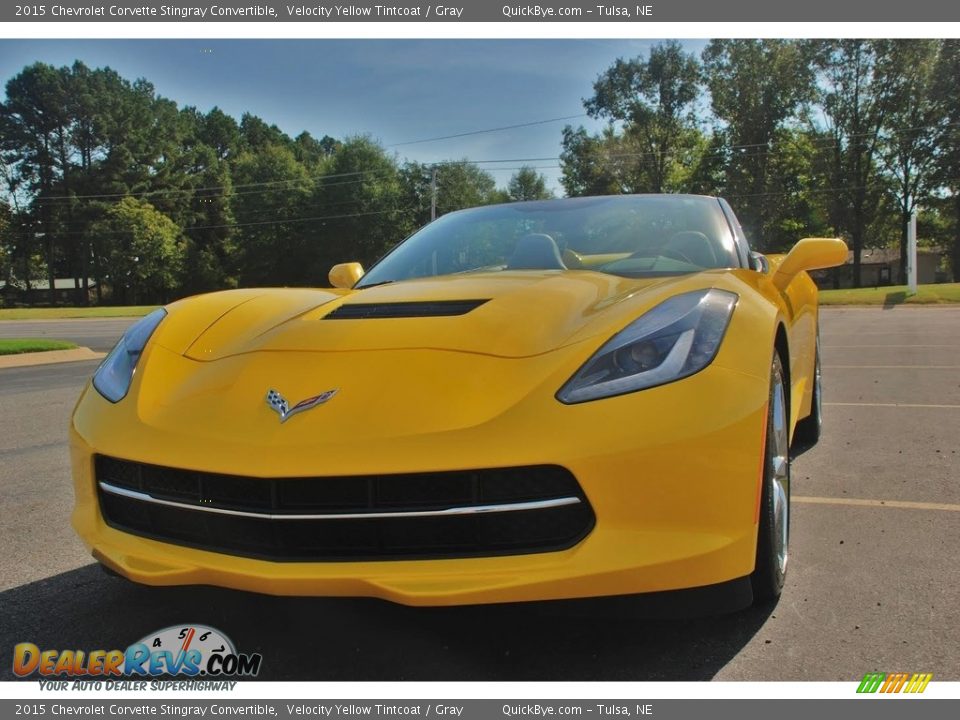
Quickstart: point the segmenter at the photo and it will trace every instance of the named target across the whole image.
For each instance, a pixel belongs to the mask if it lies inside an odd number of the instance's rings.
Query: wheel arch
[[[784,378],[784,386],[788,425],[792,416],[792,404],[791,397],[792,393],[791,364],[788,335],[785,326],[782,321],[778,321],[774,341],[774,349],[780,356],[783,368]],[[791,437],[793,432],[793,427],[790,428]]]

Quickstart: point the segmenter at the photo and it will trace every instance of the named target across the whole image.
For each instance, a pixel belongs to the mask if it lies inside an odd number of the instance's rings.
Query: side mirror
[[[847,260],[848,250],[843,240],[832,238],[806,238],[799,241],[790,251],[777,267],[772,280],[775,286],[780,290],[784,290],[799,272],[832,267],[844,264]]]
[[[351,288],[361,279],[364,274],[364,270],[361,264],[357,262],[350,262],[334,265],[329,272],[328,278],[332,286],[336,288],[347,289]]]

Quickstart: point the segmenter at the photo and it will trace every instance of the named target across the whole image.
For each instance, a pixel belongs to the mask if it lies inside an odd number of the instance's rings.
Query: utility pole
[[[437,191],[437,169],[435,164],[431,168],[431,222],[436,219]]]
[[[917,279],[917,210],[915,206],[910,219],[908,230],[907,267],[909,294],[915,294],[918,292]]]

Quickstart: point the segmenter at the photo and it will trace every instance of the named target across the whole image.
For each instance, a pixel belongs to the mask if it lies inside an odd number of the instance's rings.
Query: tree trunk
[[[28,229],[24,228],[22,235],[23,259],[23,276],[25,284],[25,288],[26,292],[24,297],[28,297],[31,289],[31,270],[30,257],[34,239]]]
[[[95,254],[93,260],[93,269],[96,297],[96,303],[98,306],[102,305],[103,300],[102,287],[102,281],[103,283],[100,259],[98,254]]]
[[[46,235],[46,249],[48,269],[49,295],[49,300],[51,307],[56,306],[55,269],[54,255],[55,257],[54,240],[52,234],[49,230],[49,223],[47,224],[48,229]]]

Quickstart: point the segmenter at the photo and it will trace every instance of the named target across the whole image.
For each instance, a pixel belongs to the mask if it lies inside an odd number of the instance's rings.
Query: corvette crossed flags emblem
[[[270,389],[267,394],[266,401],[269,407],[278,413],[281,423],[283,423],[292,416],[301,412],[308,410],[325,403],[331,399],[338,391],[338,389],[329,390],[312,397],[302,400],[292,407],[290,407],[287,400],[276,390]]]

